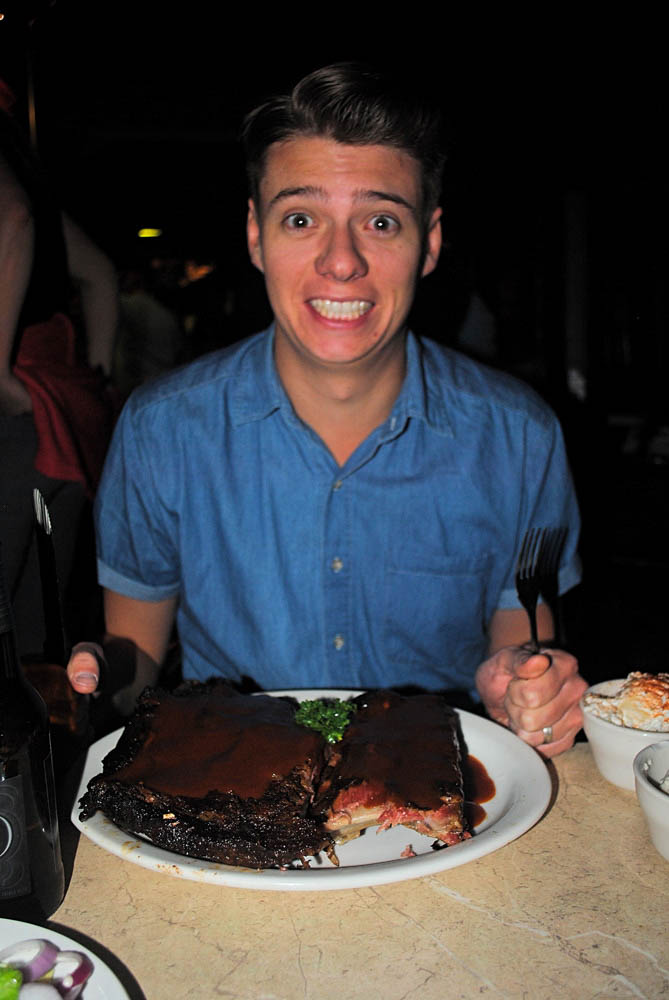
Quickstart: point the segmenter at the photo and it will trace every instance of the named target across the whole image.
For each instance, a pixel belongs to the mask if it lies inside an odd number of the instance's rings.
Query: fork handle
[[[540,646],[538,637],[538,633],[536,613],[536,607],[532,607],[527,611],[530,625],[531,639],[528,647],[532,653],[538,653],[540,650]]]

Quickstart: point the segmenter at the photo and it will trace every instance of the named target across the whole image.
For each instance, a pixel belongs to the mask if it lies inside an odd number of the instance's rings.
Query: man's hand
[[[73,688],[78,692],[89,694],[102,687],[100,680],[103,670],[107,677],[103,678],[106,692],[112,695],[115,707],[123,715],[130,714],[135,709],[137,699],[145,687],[156,685],[167,648],[177,603],[176,597],[157,602],[145,602],[125,597],[109,590],[104,590],[104,603],[107,634],[104,640],[104,650],[97,644],[84,642],[74,646],[67,670]]]
[[[103,648],[95,643],[80,642],[73,649],[67,668],[68,677],[74,690],[82,694],[98,692],[111,698],[116,709],[122,715],[130,715],[134,710],[139,696],[146,686],[155,686],[159,672],[159,666],[130,640],[118,637],[106,636]]]
[[[91,643],[83,642],[74,646],[67,668],[68,677],[73,688],[80,693],[99,693],[111,698],[116,709],[122,715],[130,715],[136,707],[138,697],[147,686],[155,686],[160,672],[159,665],[130,639],[107,635],[104,641],[104,647]]]
[[[73,647],[71,657],[67,666],[67,673],[71,684],[74,690],[82,694],[91,694],[97,690],[100,679],[101,665],[104,661],[104,654],[102,648],[98,644],[82,642]]]
[[[578,662],[573,656],[561,650],[547,649],[532,655],[526,648],[514,646],[500,649],[478,667],[475,684],[490,717],[510,728],[522,739],[548,757],[554,756],[571,747],[582,724],[581,712],[578,703],[588,684],[578,673]],[[550,726],[553,731],[553,741],[546,745],[543,729]]]

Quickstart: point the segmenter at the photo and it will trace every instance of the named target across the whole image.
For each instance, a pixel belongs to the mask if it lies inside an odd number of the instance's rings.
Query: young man
[[[369,71],[343,64],[318,71],[251,114],[244,125],[250,187],[247,233],[251,259],[264,275],[275,321],[271,329],[146,387],[131,398],[115,435],[97,505],[99,566],[109,635],[131,639],[137,647],[137,678],[125,692],[129,700],[158,674],[176,615],[186,677],[252,677],[262,688],[416,686],[434,689],[461,688],[481,697],[489,713],[549,756],[569,747],[580,726],[579,698],[585,687],[574,658],[560,651],[532,656],[519,647],[529,638],[527,619],[514,594],[514,568],[527,526],[568,524],[570,530],[561,572],[562,590],[577,582],[578,514],[556,419],[528,389],[408,333],[406,322],[418,279],[435,268],[441,245],[439,190],[441,167],[437,119]],[[94,658],[82,650],[68,667],[75,688],[87,692],[98,682]],[[540,605],[541,635],[552,636],[551,612]]]

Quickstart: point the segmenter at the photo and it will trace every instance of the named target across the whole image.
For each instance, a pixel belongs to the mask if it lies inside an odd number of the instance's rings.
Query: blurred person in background
[[[115,341],[112,366],[113,382],[122,397],[126,398],[132,390],[148,380],[168,371],[179,362],[183,349],[183,332],[179,317],[155,292],[152,281],[153,267],[130,267],[122,273],[120,280],[120,316],[118,334]]]
[[[59,207],[29,142],[12,116],[13,94],[0,80],[0,466],[0,534],[5,572],[13,604],[22,655],[39,656],[44,639],[37,560],[33,535],[34,516],[31,491],[36,487],[41,490],[50,512],[61,588],[65,593],[82,527],[98,484],[113,425],[115,406],[106,388],[118,318],[118,296],[115,269],[107,257]],[[80,337],[70,317],[73,291],[79,296],[84,328]],[[96,587],[94,577],[82,582],[82,590]]]

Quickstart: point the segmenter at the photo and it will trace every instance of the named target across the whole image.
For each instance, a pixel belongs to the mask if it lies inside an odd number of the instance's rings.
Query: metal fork
[[[557,641],[557,645],[561,645],[563,640],[561,620],[561,611],[559,603],[559,587],[558,576],[561,558],[567,536],[567,527],[561,526],[547,532],[539,561],[540,593],[553,614],[554,637]]]
[[[540,649],[535,611],[540,593],[554,612],[558,594],[557,576],[559,565],[559,561],[566,536],[566,528],[558,528],[529,528],[525,534],[518,559],[516,574],[516,585],[518,596],[526,611],[530,622],[531,640],[529,647],[534,653]]]

